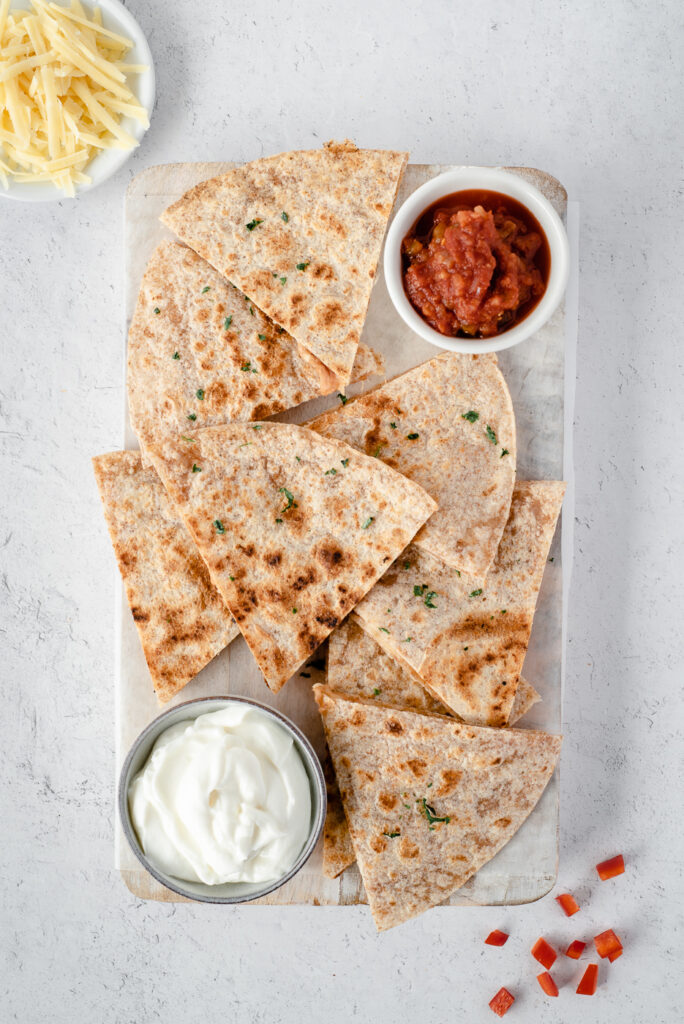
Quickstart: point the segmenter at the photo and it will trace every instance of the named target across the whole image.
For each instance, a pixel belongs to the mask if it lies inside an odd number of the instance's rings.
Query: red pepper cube
[[[548,996],[557,997],[559,993],[558,987],[552,977],[548,972],[543,972],[536,976],[542,989]]]
[[[578,912],[580,908],[573,896],[570,894],[564,894],[554,897],[556,901],[563,910],[565,914],[569,917]]]
[[[500,1017],[503,1017],[515,1000],[513,995],[503,986],[492,999],[489,1003],[489,1007]]]
[[[574,940],[565,952],[565,956],[575,959],[579,959],[587,944],[579,940]]]
[[[595,994],[598,977],[598,965],[593,963],[588,965],[576,990],[576,994],[591,995]]]
[[[610,954],[609,953],[608,960],[612,963],[623,954],[623,947],[621,947]]]
[[[509,935],[497,929],[491,932],[485,940],[485,944],[499,947],[504,945],[508,939]]]
[[[535,943],[531,951],[533,957],[539,961],[546,970],[549,970],[557,958],[557,955],[551,946],[546,941],[542,936]]]
[[[604,881],[624,873],[625,870],[624,857],[620,854],[596,865],[596,869],[601,880]]]
[[[618,951],[622,952],[622,945],[620,939],[611,928],[594,937],[594,943],[598,954],[601,958],[605,958],[609,957]]]

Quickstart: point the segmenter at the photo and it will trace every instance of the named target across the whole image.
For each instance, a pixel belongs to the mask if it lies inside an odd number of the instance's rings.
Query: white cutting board
[[[518,479],[569,479],[571,472],[567,431],[572,425],[576,309],[569,321],[563,306],[534,338],[500,354],[500,365],[510,389],[517,417]],[[448,905],[499,905],[532,902],[548,892],[555,880],[558,860],[559,785],[557,771],[536,808],[508,845],[448,901]],[[532,634],[523,672],[544,698],[519,725],[560,732],[563,670],[564,603],[571,558],[572,487],[568,487],[559,531],[554,539],[539,598]],[[232,167],[227,163],[165,165],[149,168],[133,179],[127,191],[125,212],[126,336],[147,260],[160,240],[173,236],[158,220],[159,214],[187,189]],[[208,665],[167,707],[198,696],[245,694],[279,709],[301,727],[321,754],[324,747],[322,728],[311,691],[312,682],[324,681],[324,673],[308,667],[275,695],[269,690],[241,636]],[[117,777],[126,754],[137,735],[161,711],[154,694],[134,624],[119,582],[117,597],[116,742]],[[389,378],[437,354],[437,350],[412,333],[393,310],[380,266],[362,339],[385,356]],[[366,901],[356,864],[334,881],[322,875],[322,842],[297,877],[258,903],[343,905]],[[166,901],[183,900],[151,878],[132,854],[117,823],[116,836],[116,864],[130,890],[138,897]],[[508,168],[536,184],[565,219],[567,212],[567,196],[561,184],[545,172],[524,168]],[[399,190],[397,205],[427,179],[452,167],[410,164]],[[334,396],[305,404],[278,418],[300,423],[339,402]],[[137,449],[126,406],[123,447]],[[350,395],[367,389],[373,381],[349,388]],[[566,308],[576,290],[570,287]]]

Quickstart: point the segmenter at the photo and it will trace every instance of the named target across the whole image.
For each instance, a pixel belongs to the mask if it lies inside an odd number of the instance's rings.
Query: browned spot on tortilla
[[[331,612],[325,612],[315,616],[316,621],[322,625],[330,628],[332,631],[339,622],[339,618]]]
[[[275,566],[279,564],[282,560],[282,554],[279,552],[272,552],[264,555],[264,559],[267,564],[271,566]]]
[[[400,734],[404,732],[403,727],[400,722],[396,719],[392,718],[388,718],[384,724],[386,730],[392,734]]]
[[[375,853],[379,854],[384,852],[387,846],[387,840],[382,836],[374,836],[369,842],[370,847]]]
[[[315,558],[325,569],[328,575],[335,576],[345,563],[345,558],[344,553],[338,545],[332,541],[320,543],[314,550],[313,554]]]
[[[325,264],[317,264],[312,271],[312,275],[316,280],[327,281],[334,279],[334,272],[331,267]]]
[[[309,567],[305,573],[300,573],[296,578],[292,585],[292,589],[297,592],[301,591],[306,587],[316,582],[318,575],[313,567]]]
[[[137,607],[132,607],[131,609],[133,617],[136,622],[148,622],[150,617],[148,613],[143,611]]]
[[[403,836],[400,841],[397,848],[399,857],[403,860],[408,860],[415,859],[420,857],[420,848],[411,840],[407,836]]]
[[[378,795],[377,802],[381,808],[386,811],[392,811],[398,803],[396,795],[387,793],[381,793]]]
[[[456,787],[461,779],[462,773],[454,769],[446,769],[441,771],[441,781],[435,792],[435,796],[444,796],[450,794]]]
[[[494,827],[507,828],[511,823],[511,819],[508,817],[503,817],[494,822]]]
[[[329,330],[336,326],[344,324],[345,320],[345,316],[343,308],[341,304],[335,300],[328,300],[316,308],[312,326],[313,330]]]
[[[406,764],[409,769],[416,778],[422,778],[425,774],[427,768],[427,764],[425,761],[416,758],[407,760]]]

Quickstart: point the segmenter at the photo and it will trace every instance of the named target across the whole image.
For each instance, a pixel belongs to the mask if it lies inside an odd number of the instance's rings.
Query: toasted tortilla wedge
[[[432,697],[416,679],[410,670],[392,658],[376,644],[351,617],[330,635],[328,644],[327,682],[329,688],[344,696],[370,699],[383,706],[441,714],[450,714],[446,706]],[[334,772],[330,766],[326,774],[328,801],[324,833],[323,870],[327,877],[334,878],[354,862],[355,856]],[[527,712],[540,698],[533,686],[521,677],[508,724],[513,724]]]
[[[130,606],[159,703],[167,702],[238,635],[237,625],[210,580],[208,571],[186,527],[174,509],[162,484],[154,470],[142,468],[140,452],[120,451],[93,458],[93,465],[108,527]]]
[[[210,265],[187,246],[165,240],[153,252],[144,275],[128,338],[128,395],[131,423],[143,446],[202,427],[265,418],[342,387],[338,379],[306,349],[278,327]],[[384,370],[383,359],[366,346],[359,347],[352,371],[353,382]]]
[[[361,625],[388,653],[410,667],[432,693],[469,724],[500,726],[508,723],[531,630],[535,606],[565,487],[561,482],[520,482],[515,485],[510,514],[496,557],[484,583],[459,572],[412,544],[354,611]]]
[[[346,698],[319,684],[314,689],[339,784],[354,847],[376,928],[386,930],[442,902],[460,887],[513,837],[539,800],[556,766],[562,738],[533,730],[485,729],[461,724],[449,718],[383,707],[374,703]]]
[[[289,152],[249,163],[195,186],[162,214],[161,221],[254,301],[264,312],[318,358],[344,384],[349,380],[369,301],[384,233],[408,155],[403,153],[357,149],[352,143],[329,144],[321,150]]]
[[[516,440],[515,419],[510,395],[494,354],[468,355],[445,353],[309,422],[311,429],[346,442],[369,455],[374,455],[422,486],[438,503],[439,509],[417,535],[414,543],[450,566],[483,580],[494,558],[508,517],[516,472]]]
[[[196,431],[180,440],[149,446],[148,454],[194,538],[217,587],[234,616],[270,688],[277,692],[373,585],[435,509],[435,502],[417,485],[375,459],[364,456],[340,442],[327,440],[306,428],[273,422],[261,424],[236,424]]]

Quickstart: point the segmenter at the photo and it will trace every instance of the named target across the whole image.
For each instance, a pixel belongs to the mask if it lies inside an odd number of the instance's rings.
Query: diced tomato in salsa
[[[595,994],[598,977],[598,965],[592,963],[588,965],[576,990],[577,994],[591,995]]]
[[[508,934],[497,929],[492,931],[485,940],[485,944],[487,944],[500,947],[504,945],[509,938]]]
[[[622,945],[620,939],[611,928],[594,937],[594,942],[598,955],[602,958],[606,958],[618,952],[622,952]]]
[[[596,865],[596,869],[601,880],[607,880],[624,873],[625,869],[624,856],[620,854]]]
[[[608,955],[609,962],[613,963],[617,959],[621,956],[623,952],[623,948],[621,947]]]
[[[559,993],[558,987],[552,977],[548,972],[543,972],[536,976],[539,983],[544,992],[549,996],[556,997]]]
[[[548,970],[549,970],[557,958],[557,954],[544,938],[540,937],[533,946],[531,951],[533,956]]]
[[[564,894],[554,897],[556,901],[568,917],[578,912],[580,908],[573,896],[570,894]]]
[[[513,995],[503,986],[492,999],[489,1003],[490,1009],[500,1017],[503,1017],[515,1000]]]
[[[568,957],[575,959],[579,959],[587,944],[579,940],[574,940],[567,949],[565,955]]]

